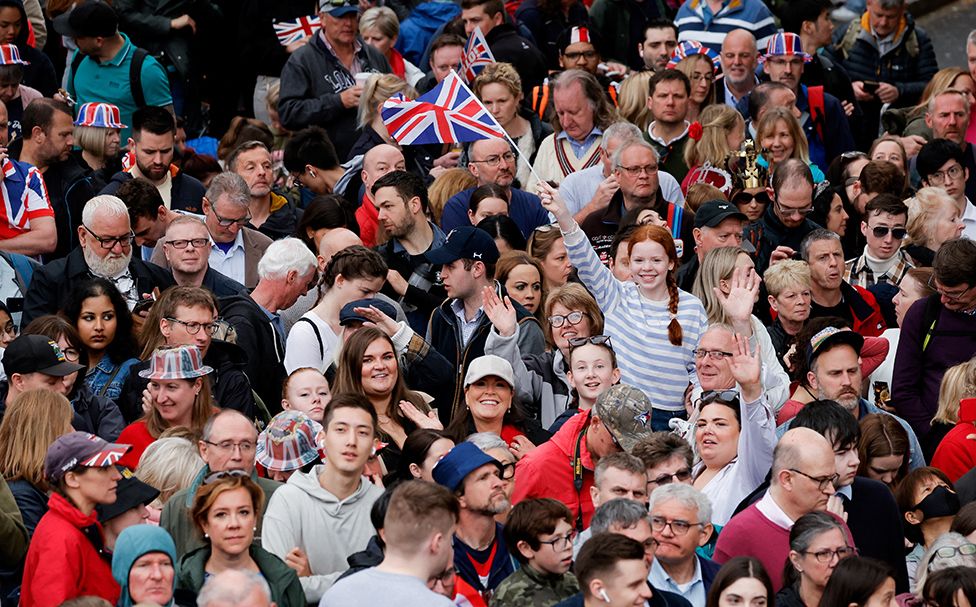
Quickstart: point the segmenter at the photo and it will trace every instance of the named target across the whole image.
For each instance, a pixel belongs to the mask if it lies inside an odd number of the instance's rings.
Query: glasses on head
[[[887,236],[889,232],[891,233],[893,238],[900,240],[904,239],[907,235],[907,229],[904,228],[883,226],[871,227],[872,235],[877,238],[883,238]]]
[[[972,287],[968,287],[960,291],[949,292],[936,284],[935,277],[933,274],[928,281],[928,286],[942,298],[950,302],[955,302],[959,300],[972,289]]]
[[[651,516],[650,521],[651,527],[654,532],[662,532],[666,526],[670,528],[672,534],[676,536],[682,536],[686,535],[692,526],[700,525],[704,527],[704,523],[698,522],[691,522],[678,519],[674,520],[670,520],[660,516]]]
[[[556,328],[560,328],[567,322],[571,325],[578,325],[582,320],[585,313],[581,311],[573,311],[566,315],[555,315],[549,316],[548,321],[551,327]]]
[[[837,561],[856,555],[857,551],[854,547],[846,546],[835,550],[825,549],[814,552],[804,551],[803,554],[812,555],[819,563],[831,563],[836,556]]]
[[[829,486],[833,485],[840,476],[836,473],[829,476],[819,477],[815,477],[804,472],[790,467],[788,470],[801,475],[818,484],[818,489],[822,491],[826,490]]]
[[[496,155],[490,156],[482,160],[469,160],[469,163],[482,163],[487,165],[490,167],[497,167],[503,160],[507,163],[511,163],[515,161],[515,155],[511,152],[507,152],[501,155]]]
[[[963,167],[958,164],[956,164],[944,171],[937,171],[927,176],[926,181],[932,185],[937,186],[941,186],[945,183],[946,177],[948,177],[955,181],[961,178],[964,172]]]
[[[80,352],[78,349],[71,347],[63,348],[61,351],[65,358],[68,362],[77,363],[80,359]]]
[[[214,472],[204,478],[203,484],[209,484],[227,478],[237,478],[250,477],[249,473],[243,470],[238,470],[230,470]],[[208,441],[203,441],[211,445],[215,444]]]
[[[544,224],[546,225],[541,225],[535,228],[534,228],[533,232],[546,233],[558,229],[558,224]]]
[[[576,61],[582,58],[589,60],[595,59],[597,56],[597,52],[594,50],[586,50],[588,51],[570,52],[566,52],[562,54],[564,58],[570,61]]]
[[[216,332],[218,326],[216,322],[202,323],[190,321],[190,322],[171,317],[165,317],[165,320],[179,324],[183,326],[188,334],[193,335],[197,334],[202,328],[211,336]]]
[[[123,236],[113,237],[103,237],[95,234],[88,226],[81,224],[84,228],[100,245],[102,249],[109,250],[113,249],[117,244],[125,248],[130,248],[135,235],[131,232]]]
[[[684,468],[672,474],[665,473],[650,481],[652,483],[658,486],[670,484],[673,482],[687,482],[691,477],[692,472],[690,468]]]
[[[699,348],[693,349],[693,354],[696,359],[701,360],[707,356],[714,361],[719,361],[734,356],[733,353],[719,350],[710,350]]]
[[[935,555],[941,558],[951,558],[958,554],[968,556],[976,554],[976,545],[969,543],[958,546],[945,546],[938,549],[935,553]]]
[[[217,443],[205,440],[203,442],[222,451],[229,452],[239,448],[242,454],[254,452],[256,448],[256,442],[246,440],[238,442],[227,440]]]
[[[613,348],[610,337],[605,335],[595,335],[597,336],[572,338],[573,339],[568,340],[568,344],[571,350],[586,345],[600,345],[608,347],[612,350]]]
[[[515,475],[515,470],[516,464],[513,462],[506,463],[502,463],[500,467],[500,478],[503,480],[512,480]]]
[[[544,541],[540,540],[540,544],[550,545],[554,551],[561,551],[571,546],[576,536],[575,529],[566,534],[555,538],[551,540]]]
[[[776,200],[776,207],[781,216],[788,217],[796,216],[805,217],[814,211],[812,204],[810,206],[802,208],[797,208],[785,207]]]
[[[753,194],[746,192],[740,192],[733,197],[731,202],[736,205],[745,205],[755,201],[763,205],[768,205],[771,201],[767,191],[761,191]]]
[[[196,249],[208,246],[210,242],[210,238],[197,238],[193,239],[178,239],[168,240],[163,243],[176,249],[185,249],[188,245]]]
[[[636,177],[645,172],[649,176],[657,174],[658,170],[658,165],[644,165],[642,166],[633,166],[627,167],[623,166],[619,166],[616,168],[629,177]]]
[[[218,214],[214,205],[210,205],[211,211],[217,220],[219,225],[223,227],[229,227],[233,225],[243,226],[251,221],[252,217],[249,210],[244,217],[236,218],[225,218]]]

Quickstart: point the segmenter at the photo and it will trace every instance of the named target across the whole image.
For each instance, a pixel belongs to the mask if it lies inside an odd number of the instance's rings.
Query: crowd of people
[[[976,602],[976,30],[964,42],[969,66],[942,67],[904,0],[771,0],[194,0],[190,1],[0,0],[0,435],[0,606],[245,606],[564,607],[968,607]],[[437,143],[410,144],[384,111],[410,99],[452,99],[464,79],[478,116],[504,135],[459,142],[444,124]],[[469,120],[427,105],[411,120]]]

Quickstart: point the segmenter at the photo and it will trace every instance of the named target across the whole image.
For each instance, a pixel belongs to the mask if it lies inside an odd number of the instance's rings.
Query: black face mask
[[[915,510],[921,510],[925,520],[942,517],[950,516],[954,516],[960,511],[960,503],[958,495],[950,490],[946,487],[940,485],[914,507]]]

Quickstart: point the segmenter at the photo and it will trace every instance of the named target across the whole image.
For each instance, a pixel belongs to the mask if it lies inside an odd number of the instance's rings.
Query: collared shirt
[[[667,147],[686,136],[690,127],[690,122],[685,121],[685,126],[682,132],[678,135],[669,140],[666,140],[654,134],[654,127],[657,121],[652,121],[647,130],[648,136],[654,141],[664,147]]]
[[[239,230],[236,235],[233,245],[225,253],[215,242],[211,241],[210,248],[209,264],[210,268],[239,283],[244,284],[246,268],[245,259],[245,251],[243,243],[243,231]]]
[[[484,313],[483,309],[479,308],[473,319],[469,321],[466,317],[464,304],[462,300],[456,298],[451,301],[451,306],[452,310],[458,319],[461,333],[462,348],[465,347],[480,323],[481,318]]]
[[[8,158],[4,160],[0,166],[2,173],[0,177],[0,196],[3,200],[3,205],[0,211],[0,239],[8,239],[29,232],[31,220],[55,216],[42,175],[35,166]]]
[[[259,304],[258,305],[265,314],[266,314],[275,330],[278,334],[279,339],[284,343],[285,337],[285,332],[283,323],[279,314],[271,312]]]
[[[769,490],[767,490],[763,497],[757,502],[756,506],[760,513],[774,524],[785,529],[791,529],[795,521],[790,518],[774,500]]]
[[[885,37],[879,37],[872,26],[871,29],[871,34],[874,38],[877,44],[880,56],[884,56],[896,46],[896,42],[900,28],[898,28]]]
[[[868,288],[878,283],[888,283],[898,286],[909,269],[915,268],[902,249],[898,249],[896,253],[898,261],[880,276],[876,276],[874,270],[867,264],[866,252],[846,262],[844,279],[852,285]]]
[[[351,64],[348,68],[349,72],[353,75],[363,72],[363,66],[359,56],[362,46],[356,38],[354,45],[353,59]],[[324,30],[319,32],[327,50],[334,55],[341,65],[345,66],[341,59],[340,60],[333,46],[325,34]]]
[[[590,132],[582,141],[578,141],[567,134],[566,131],[561,131],[555,138],[567,141],[577,159],[582,158],[583,155],[590,151],[593,141],[602,135],[603,131],[595,125]]]
[[[683,584],[676,583],[666,571],[656,558],[653,562],[648,577],[649,581],[653,587],[678,594],[690,602],[693,607],[703,607],[706,603],[706,595],[704,583],[702,576],[701,565],[697,555],[693,555],[695,566],[695,570],[691,581]]]

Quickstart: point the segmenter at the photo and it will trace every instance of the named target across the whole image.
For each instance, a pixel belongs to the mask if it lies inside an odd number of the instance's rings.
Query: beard
[[[115,256],[110,253],[103,258],[98,256],[93,250],[84,245],[82,248],[85,261],[92,273],[97,276],[105,278],[117,278],[125,272],[131,260],[131,250],[120,256]]]

